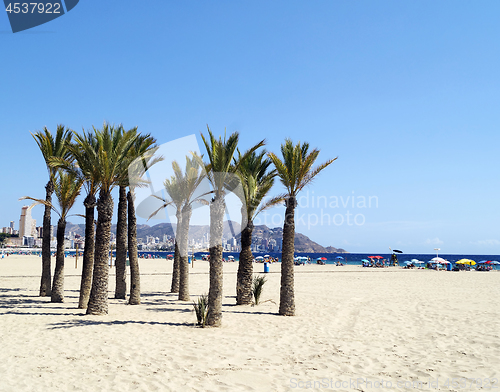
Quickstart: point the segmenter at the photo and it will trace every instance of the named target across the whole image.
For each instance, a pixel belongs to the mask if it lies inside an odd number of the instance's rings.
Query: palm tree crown
[[[46,127],[43,128],[43,132],[39,131],[33,134],[32,135],[40,149],[47,166],[50,176],[54,176],[56,169],[50,163],[51,158],[60,158],[66,160],[71,160],[72,155],[68,148],[71,142],[72,136],[72,131],[59,124],[57,127],[55,138],[52,134]]]
[[[238,164],[238,174],[241,180],[243,198],[241,200],[246,211],[246,217],[250,222],[262,211],[275,205],[283,200],[283,196],[278,196],[271,199],[268,202],[261,204],[264,199],[272,188],[277,173],[276,169],[268,170],[273,161],[266,157],[267,151],[263,150],[258,153],[255,151],[242,155],[238,149],[238,160],[235,159],[235,164]]]
[[[304,187],[311,183],[315,176],[338,158],[331,159],[313,169],[313,166],[320,152],[317,148],[309,152],[309,143],[305,142],[302,145],[299,141],[295,146],[290,139],[286,139],[285,142],[281,147],[281,151],[283,159],[278,158],[273,152],[268,153],[269,158],[271,159],[276,168],[278,176],[281,182],[287,190],[287,194],[292,197],[296,196]]]

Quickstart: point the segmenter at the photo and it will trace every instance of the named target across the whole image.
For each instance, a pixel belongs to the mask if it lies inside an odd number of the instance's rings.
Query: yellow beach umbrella
[[[476,264],[477,263],[473,260],[469,259],[462,259],[458,261],[457,260],[456,264],[465,264],[470,265],[472,266]]]

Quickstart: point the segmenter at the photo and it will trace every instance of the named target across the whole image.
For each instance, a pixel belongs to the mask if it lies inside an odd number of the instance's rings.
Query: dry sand
[[[257,306],[234,306],[237,263],[225,263],[225,289],[223,327],[202,329],[194,327],[195,317],[190,303],[178,302],[175,295],[169,293],[172,263],[164,260],[140,260],[141,271],[142,305],[132,307],[121,300],[111,299],[114,292],[114,275],[111,269],[109,316],[87,316],[77,308],[80,269],[74,269],[74,258],[66,259],[66,302],[52,305],[49,298],[37,297],[42,259],[32,256],[11,256],[0,261],[0,391],[182,391],[397,390],[479,390],[479,378],[483,386],[490,380],[500,378],[500,272],[453,272],[397,269],[370,269],[353,266],[338,267],[313,265],[296,267],[295,284],[297,317],[277,317],[279,294],[279,264],[272,265],[262,298],[274,300]],[[208,264],[197,260],[190,276],[192,297],[208,292]],[[464,383],[460,378],[475,378],[477,384]],[[499,390],[499,384],[490,382],[490,390]],[[257,264],[254,270],[261,273],[263,265]],[[451,385],[455,378],[463,383]]]

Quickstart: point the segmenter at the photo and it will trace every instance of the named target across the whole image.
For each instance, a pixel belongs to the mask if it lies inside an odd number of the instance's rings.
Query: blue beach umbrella
[[[336,259],[340,259],[342,260],[345,259],[341,256],[337,256]]]

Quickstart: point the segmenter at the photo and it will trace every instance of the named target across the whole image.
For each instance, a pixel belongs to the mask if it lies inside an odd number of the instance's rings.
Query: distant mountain
[[[307,253],[348,253],[343,249],[330,246],[326,248],[315,242],[303,234],[299,233],[295,233],[295,251]],[[161,223],[153,226],[145,225],[137,225],[137,237],[143,239],[144,243],[147,236],[157,237],[161,240],[164,234],[173,237],[177,225],[169,223]],[[281,243],[283,232],[282,228],[270,228],[265,225],[259,225],[254,227],[253,236],[253,243],[259,244],[263,241],[268,241],[273,238],[277,243]],[[197,242],[201,242],[206,235],[209,234],[210,229],[209,225],[191,225],[189,232],[189,238]],[[233,237],[232,232],[239,233],[241,224],[231,221],[231,225],[225,220],[223,230],[223,234],[224,238],[228,239]],[[68,222],[66,228],[66,233],[72,232],[84,237],[85,224],[73,224]],[[111,230],[116,235],[116,225],[112,225]],[[240,240],[240,234],[236,234],[236,239]]]
[[[313,253],[347,253],[344,249],[331,247],[326,248],[315,242],[303,234],[299,233],[295,233],[294,243],[296,252]],[[280,243],[283,235],[283,229],[280,227],[274,228],[270,228],[265,225],[259,225],[254,227],[253,236],[253,241],[257,240],[258,241],[273,239]]]

